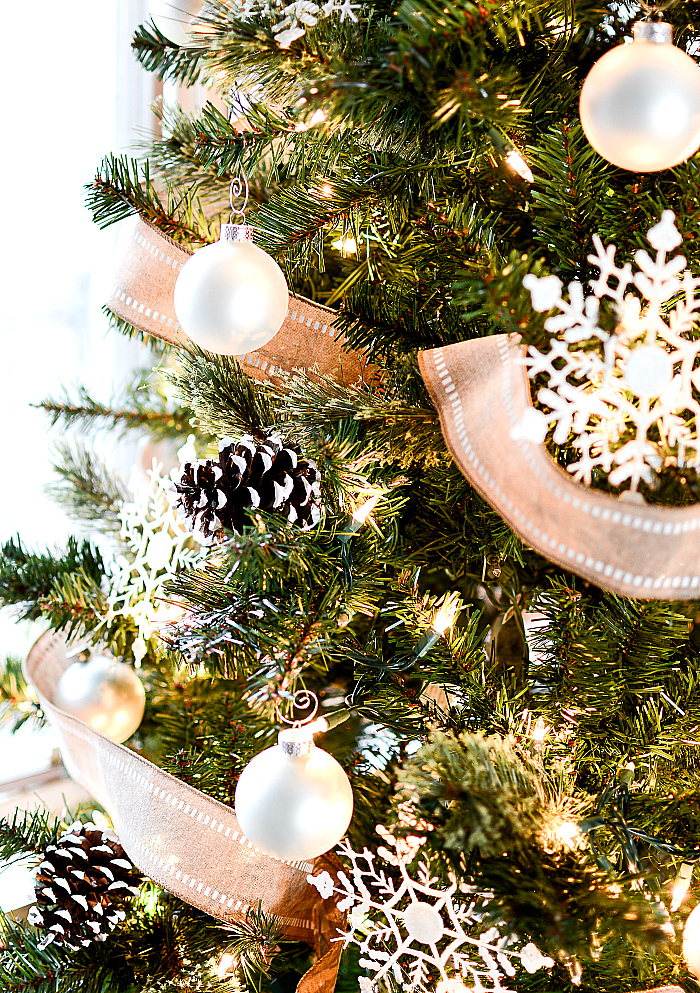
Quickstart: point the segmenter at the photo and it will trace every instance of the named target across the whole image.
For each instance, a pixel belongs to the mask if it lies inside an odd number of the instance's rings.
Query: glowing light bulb
[[[236,959],[231,955],[227,953],[223,953],[216,967],[217,978],[221,979],[231,972],[237,963]]]
[[[575,822],[563,822],[556,827],[555,835],[565,848],[574,848],[582,837],[581,831]]]
[[[551,729],[550,727],[546,725],[543,718],[539,717],[535,723],[532,732],[532,738],[537,745],[541,745]]]
[[[352,520],[360,524],[364,524],[371,513],[381,498],[381,495],[375,495],[368,500],[360,507],[355,510],[352,515]]]
[[[446,596],[436,612],[431,626],[435,632],[442,636],[453,626],[460,609],[458,595],[453,593]]]
[[[356,252],[357,248],[356,240],[351,236],[343,236],[342,238],[338,239],[332,243],[332,247],[333,247],[342,252],[348,254]]]
[[[514,148],[509,151],[505,157],[505,161],[509,168],[525,180],[531,184],[534,180],[534,176],[532,172],[521,154],[517,149]]]
[[[671,896],[671,903],[670,908],[672,912],[678,910],[689,890],[693,872],[693,864],[689,863],[683,863],[680,867],[679,871],[674,881]]]

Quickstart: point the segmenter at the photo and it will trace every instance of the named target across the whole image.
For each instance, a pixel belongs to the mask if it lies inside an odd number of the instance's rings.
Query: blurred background
[[[84,383],[96,397],[107,400],[134,369],[150,363],[150,351],[110,331],[100,309],[110,286],[117,227],[98,231],[84,206],[84,184],[91,180],[103,155],[132,150],[144,130],[157,126],[149,106],[158,95],[153,78],[138,67],[129,45],[134,28],[148,17],[148,0],[79,0],[66,6],[51,0],[36,0],[30,7],[15,3],[4,8],[5,38],[13,40],[2,60],[5,135],[18,146],[3,157],[3,215],[6,252],[2,268],[4,306],[1,313],[0,418],[4,431],[2,480],[0,488],[0,539],[20,534],[25,545],[35,549],[64,544],[73,525],[43,491],[52,477],[51,449],[56,437],[44,412],[30,406],[77,383]],[[80,788],[65,777],[51,732],[25,725],[14,736],[0,727],[0,816],[45,802],[57,814],[88,799]],[[7,656],[22,657],[42,630],[41,624],[19,623],[10,611],[0,611],[0,665]],[[14,866],[0,873],[0,907],[7,912],[29,902],[32,882],[26,870]],[[114,446],[106,436],[101,455],[127,477],[137,444]],[[30,10],[33,22],[42,26],[42,33],[31,32],[31,54],[26,51],[26,21]]]

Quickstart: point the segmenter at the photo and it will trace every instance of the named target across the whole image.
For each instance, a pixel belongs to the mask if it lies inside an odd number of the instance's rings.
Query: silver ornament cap
[[[657,22],[651,21],[641,21],[633,24],[633,37],[635,42],[647,42],[657,44],[671,44],[673,39],[673,29],[671,24],[661,21]]]
[[[225,223],[221,225],[220,234],[220,241],[231,242],[253,242],[253,228],[247,224]]]

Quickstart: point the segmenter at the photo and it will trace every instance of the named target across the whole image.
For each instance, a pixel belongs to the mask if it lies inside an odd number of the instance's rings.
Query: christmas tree
[[[24,668],[8,659],[1,686],[20,723],[30,715],[58,726],[69,766],[100,805],[72,822],[26,814],[0,823],[0,857],[37,864],[37,902],[26,922],[3,919],[0,970],[7,991],[343,991],[584,990],[698,989],[700,949],[693,870],[700,857],[698,558],[697,326],[700,69],[693,63],[700,6],[684,1],[665,11],[674,36],[635,4],[500,3],[205,0],[204,5],[155,3],[132,43],[140,63],[166,81],[209,87],[211,101],[195,116],[161,104],[161,129],[138,158],[106,156],[86,194],[97,224],[132,223],[107,311],[116,332],[143,338],[146,369],[111,405],[82,391],[42,401],[51,421],[65,429],[55,495],[76,519],[76,535],[64,549],[30,550],[18,535],[0,556],[0,602],[48,628]],[[157,442],[153,464],[131,482],[111,477],[89,446],[90,431],[107,428]],[[246,259],[246,277],[229,276],[231,307],[194,268],[216,259]],[[64,682],[61,672],[99,664],[91,694]],[[604,56],[622,52],[611,77],[600,82]]]

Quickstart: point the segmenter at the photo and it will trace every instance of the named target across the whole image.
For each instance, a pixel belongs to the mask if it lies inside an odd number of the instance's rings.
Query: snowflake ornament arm
[[[365,993],[375,991],[383,978],[389,974],[405,993],[434,993],[435,987],[443,993],[464,993],[464,981],[475,990],[505,991],[502,979],[516,974],[511,959],[521,958],[527,971],[553,966],[553,960],[544,956],[531,943],[520,951],[506,947],[513,941],[493,928],[475,937],[468,930],[476,930],[481,916],[478,895],[474,889],[461,884],[459,895],[457,880],[446,888],[440,888],[425,859],[420,862],[413,879],[407,868],[426,838],[396,839],[384,829],[377,828],[388,844],[379,849],[377,855],[398,869],[400,878],[397,883],[375,864],[375,855],[366,849],[359,855],[345,842],[338,853],[350,860],[352,883],[344,872],[337,874],[341,885],[337,888],[328,872],[307,876],[308,882],[316,887],[324,900],[336,892],[343,898],[338,909],[350,909],[350,928],[339,940],[357,945],[362,953],[360,964],[373,976],[360,978],[360,988]]]
[[[529,273],[523,281],[536,311],[559,310],[545,320],[545,327],[552,335],[547,352],[530,347],[523,361],[529,377],[546,376],[549,384],[538,392],[538,401],[550,410],[536,419],[530,410],[513,429],[510,437],[541,444],[543,425],[556,425],[552,441],[559,446],[570,440],[583,456],[567,467],[576,480],[591,485],[594,470],[606,474],[612,486],[628,484],[633,494],[642,482],[653,488],[658,470],[670,461],[692,468],[700,466],[697,419],[700,414],[700,340],[696,331],[700,300],[697,295],[700,280],[685,269],[686,261],[683,255],[667,256],[683,242],[671,211],[664,211],[660,222],[649,229],[648,240],[656,256],[641,249],[635,253],[636,272],[629,263],[620,268],[615,263],[615,245],[604,247],[600,238],[594,235],[595,253],[587,258],[600,272],[589,284],[593,294],[585,297],[580,282],[569,283],[567,301],[562,295],[562,283],[554,276],[538,278]],[[598,326],[599,300],[612,300],[619,323],[612,333]],[[664,313],[661,306],[678,296],[675,306]],[[575,347],[586,341],[586,348]]]

